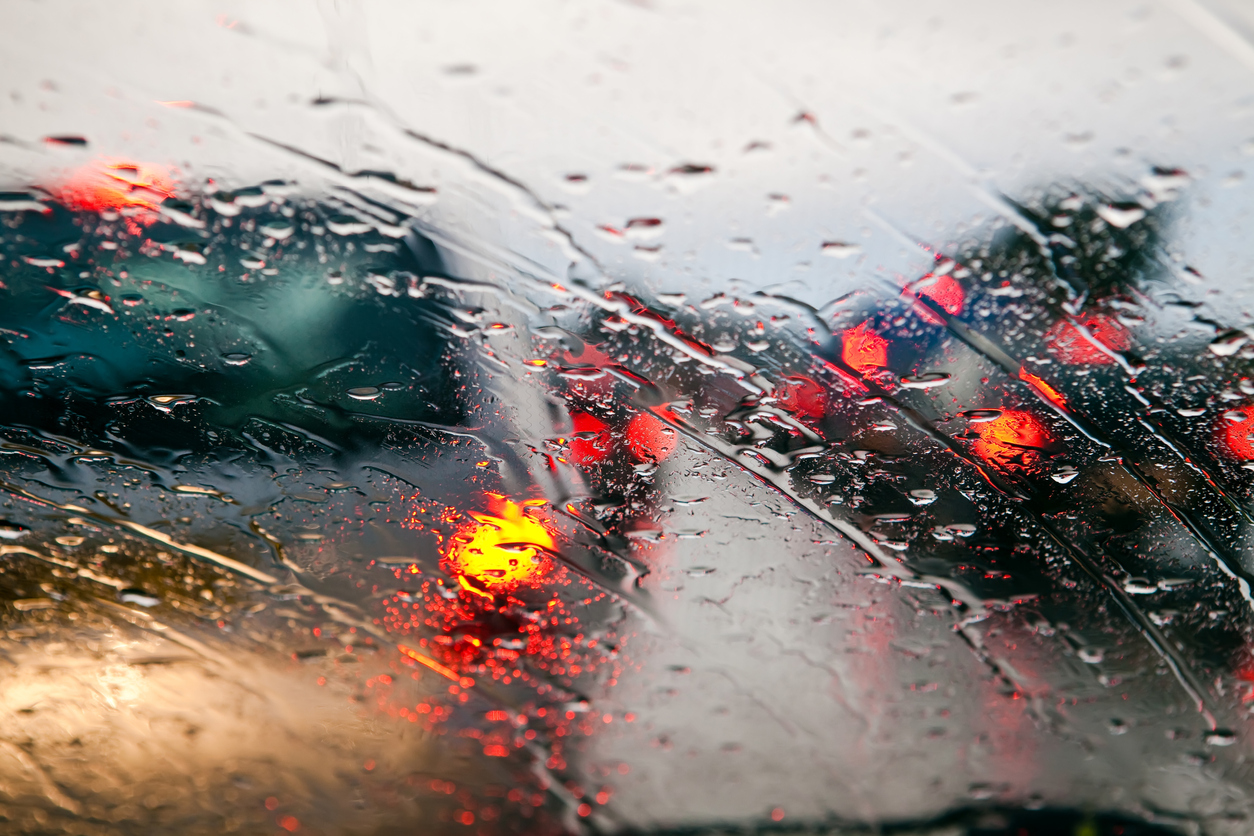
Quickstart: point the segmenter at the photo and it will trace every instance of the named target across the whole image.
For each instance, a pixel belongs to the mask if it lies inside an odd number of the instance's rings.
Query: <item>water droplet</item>
[[[0,539],[9,540],[16,540],[26,536],[29,532],[28,528],[17,523],[6,521],[0,521]]]
[[[358,387],[347,390],[347,395],[356,400],[366,401],[373,400],[379,397],[382,391],[375,387]]]
[[[375,273],[371,273],[366,276],[366,282],[371,286],[380,294],[386,296],[392,296],[399,295],[397,288],[397,283],[395,277]]]
[[[161,215],[181,226],[194,229],[203,229],[206,225],[204,220],[195,216],[195,205],[189,202],[171,199],[167,199],[159,205],[158,210]]]
[[[86,147],[88,144],[88,140],[82,136],[68,135],[57,135],[53,136],[47,136],[42,139],[45,144],[78,147]]]
[[[29,598],[25,599],[19,599],[12,602],[13,607],[20,612],[24,612],[55,608],[57,604],[56,600],[49,598]]]
[[[910,376],[901,378],[901,384],[904,388],[913,389],[929,389],[942,386],[952,378],[950,374],[938,372],[927,372],[914,376]]]
[[[664,232],[662,219],[654,218],[634,218],[627,221],[624,234],[628,237],[639,240],[648,240],[659,236]]]
[[[935,491],[928,489],[916,489],[909,491],[908,497],[911,503],[917,506],[925,506],[933,503],[937,500],[937,495]]]
[[[1074,480],[1079,474],[1079,470],[1073,466],[1067,465],[1061,465],[1051,474],[1051,478],[1056,482],[1060,484],[1067,484]]]
[[[272,202],[273,196],[282,193],[283,188],[278,181],[270,181],[263,187],[248,187],[235,190],[233,194],[233,202],[244,208],[259,208]]]
[[[827,256],[839,259],[846,259],[858,254],[861,250],[860,245],[835,241],[825,242],[821,245],[821,252]]]
[[[326,226],[333,233],[344,236],[364,234],[372,229],[371,224],[365,222],[347,215],[339,215],[327,220]]]
[[[985,423],[994,421],[1001,417],[1003,411],[999,409],[974,409],[959,414],[972,423]]]
[[[199,242],[173,242],[175,243],[164,244],[163,248],[171,252],[175,258],[187,264],[203,265],[207,263],[207,259],[203,252],[203,245]]]
[[[142,607],[149,608],[156,606],[161,603],[160,599],[149,593],[139,588],[128,588],[120,591],[118,597],[121,602],[134,604]]]
[[[221,191],[214,194],[210,197],[210,206],[215,212],[224,217],[233,217],[241,213],[242,204],[236,202],[235,195],[228,192]]]
[[[282,219],[275,219],[261,223],[258,227],[259,231],[277,241],[281,241],[291,237],[295,230],[295,226],[289,221]]]
[[[45,214],[51,212],[51,208],[38,200],[31,194],[16,192],[0,192],[0,212],[17,212],[32,211]]]
[[[1233,731],[1225,729],[1216,729],[1207,734],[1204,739],[1207,744],[1212,746],[1225,747],[1233,745],[1237,742],[1238,738],[1237,734]]]
[[[229,353],[221,355],[225,364],[233,366],[243,366],[249,363],[252,358],[252,354],[242,353]]]
[[[1145,595],[1154,593],[1159,591],[1158,585],[1144,578],[1136,577],[1129,577],[1123,581],[1122,586],[1125,592],[1132,595]]]
[[[1211,352],[1218,356],[1225,357],[1235,355],[1249,339],[1249,335],[1240,330],[1230,330],[1211,342],[1208,347]]]
[[[1147,215],[1145,209],[1135,204],[1107,204],[1098,206],[1096,210],[1099,217],[1114,227],[1124,229],[1141,220]]]
[[[160,411],[168,413],[172,411],[174,407],[185,404],[193,403],[199,400],[199,396],[184,394],[171,394],[167,395],[153,395],[145,399],[152,405]]]
[[[608,373],[605,369],[594,367],[580,367],[576,368],[563,368],[557,373],[563,378],[571,380],[584,381],[589,381],[601,379],[606,377]]]

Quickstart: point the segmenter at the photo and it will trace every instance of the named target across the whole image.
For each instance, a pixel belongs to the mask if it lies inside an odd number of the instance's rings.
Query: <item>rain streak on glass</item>
[[[397,11],[396,27],[349,3],[285,30],[265,10],[141,21],[159,31],[190,33],[257,64],[257,80],[151,79],[123,66],[98,79],[33,58],[14,75],[0,164],[0,656],[10,671],[0,684],[0,831],[18,833],[397,833],[796,832],[958,834],[1238,834],[1250,829],[1248,727],[1254,698],[1254,344],[1242,161],[1249,158],[1254,19],[1227,4],[1184,1],[1095,13],[1093,32],[1031,11],[988,13],[992,40],[965,27],[988,9],[965,1],[956,19],[861,9],[848,26],[812,7],[814,31],[842,40],[833,57],[788,57],[807,28],[749,11],[628,2],[591,14],[547,7],[555,32],[589,31],[572,58],[556,34],[535,34],[551,66],[503,46],[517,11],[489,23],[456,10]],[[751,71],[694,47],[702,30],[771,46]],[[380,66],[408,52],[393,29],[421,33],[414,94]],[[1101,30],[1128,52],[1126,67],[1083,39]],[[1025,101],[1046,66],[1060,76],[1040,104]],[[874,80],[817,82],[880,62]],[[313,75],[263,67],[276,49]],[[1222,106],[1229,120],[1202,139],[1201,119]],[[664,77],[644,65],[697,52]],[[967,48],[1005,71],[968,67]]]

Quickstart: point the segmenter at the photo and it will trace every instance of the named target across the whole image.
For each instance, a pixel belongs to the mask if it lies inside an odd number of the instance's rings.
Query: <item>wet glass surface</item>
[[[14,5],[5,12],[0,171],[0,832],[30,834],[791,832],[953,834],[1244,834],[1253,829],[1248,758],[1254,685],[1254,354],[1249,163],[1254,144],[1254,12],[1238,2],[862,4],[356,4]]]

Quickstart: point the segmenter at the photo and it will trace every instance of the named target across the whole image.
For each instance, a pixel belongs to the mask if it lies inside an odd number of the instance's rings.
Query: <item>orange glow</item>
[[[926,297],[950,315],[958,315],[962,312],[965,299],[965,295],[961,285],[953,276],[948,274],[939,276],[929,273],[904,289],[902,295],[908,298]],[[929,323],[937,325],[943,324],[943,320],[922,304],[916,302],[912,309],[916,314]]]
[[[571,412],[571,417],[573,428],[573,435],[568,444],[569,455],[571,462],[577,465],[591,465],[602,461],[610,454],[611,442],[608,425],[592,415],[581,412]]]
[[[1025,368],[1021,367],[1019,374],[1019,378],[1027,383],[1052,403],[1060,408],[1066,408],[1067,404],[1066,399],[1060,393],[1041,378],[1027,371]]]
[[[539,522],[525,515],[523,506],[495,495],[490,495],[494,500],[493,514],[471,513],[473,522],[464,523],[449,541],[445,557],[454,572],[472,579],[490,590],[508,590],[522,583],[539,580],[550,571],[550,560],[545,553],[555,549],[555,542],[549,530]],[[471,589],[468,583],[459,578],[462,588]]]
[[[676,431],[651,414],[641,412],[633,417],[626,428],[626,442],[631,452],[638,460],[660,462],[664,460],[673,452],[678,440]]]
[[[1029,412],[1008,410],[1003,412],[994,420],[978,424],[976,429],[979,438],[973,446],[977,455],[994,465],[1007,469],[1024,469],[1038,464],[1052,439],[1041,421]]]
[[[416,493],[404,497],[410,511],[403,522],[411,531],[433,533],[440,548],[442,573],[424,571],[416,563],[389,567],[402,588],[385,597],[377,623],[394,636],[403,661],[412,668],[420,665],[450,681],[446,694],[435,692],[421,703],[392,686],[396,673],[377,675],[366,683],[381,713],[438,735],[471,698],[468,689],[489,685],[534,690],[535,704],[520,723],[531,724],[525,739],[534,740],[537,732],[548,736],[546,768],[557,772],[567,769],[564,744],[606,727],[599,714],[567,710],[568,691],[589,678],[613,688],[631,662],[622,649],[634,633],[620,634],[612,623],[601,623],[600,608],[614,594],[564,564],[555,553],[556,530],[544,519],[529,516],[544,500],[509,500],[499,493],[486,493],[486,513],[467,514]],[[502,724],[477,737],[484,757],[509,757],[516,750],[515,713],[495,708],[486,713],[487,722]],[[436,780],[431,787],[452,795],[454,784]],[[582,622],[595,613],[592,631]],[[516,694],[510,700],[529,701]]]
[[[874,369],[886,367],[887,363],[888,340],[868,329],[868,323],[864,322],[858,326],[844,331],[842,343],[842,359],[847,365],[864,374]]]
[[[1234,422],[1222,417],[1216,428],[1216,439],[1222,451],[1235,460],[1244,461],[1254,461],[1254,422],[1251,418],[1254,410],[1247,408],[1241,411],[1246,415],[1242,420]]]
[[[460,682],[460,677],[456,672],[442,664],[429,657],[403,645],[398,645],[399,651],[406,656],[454,682]]]
[[[1044,336],[1050,350],[1062,363],[1072,365],[1104,365],[1115,363],[1114,359],[1094,345],[1073,325],[1065,320],[1059,320]],[[1113,351],[1125,351],[1131,346],[1130,332],[1111,317],[1101,314],[1093,314],[1081,320],[1085,328],[1099,341]]]
[[[68,208],[94,212],[132,208],[155,210],[163,201],[172,196],[176,184],[169,170],[159,165],[116,160],[98,160],[74,172],[59,188],[57,196]]]

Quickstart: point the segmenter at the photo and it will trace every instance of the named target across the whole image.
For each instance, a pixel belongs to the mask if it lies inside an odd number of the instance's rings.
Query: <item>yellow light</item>
[[[512,587],[520,583],[537,580],[547,574],[550,565],[545,553],[554,549],[555,541],[547,528],[539,522],[525,515],[523,505],[494,496],[494,514],[478,513],[469,514],[475,522],[468,522],[451,538],[446,557],[453,570],[471,578],[490,589],[500,589]]]

